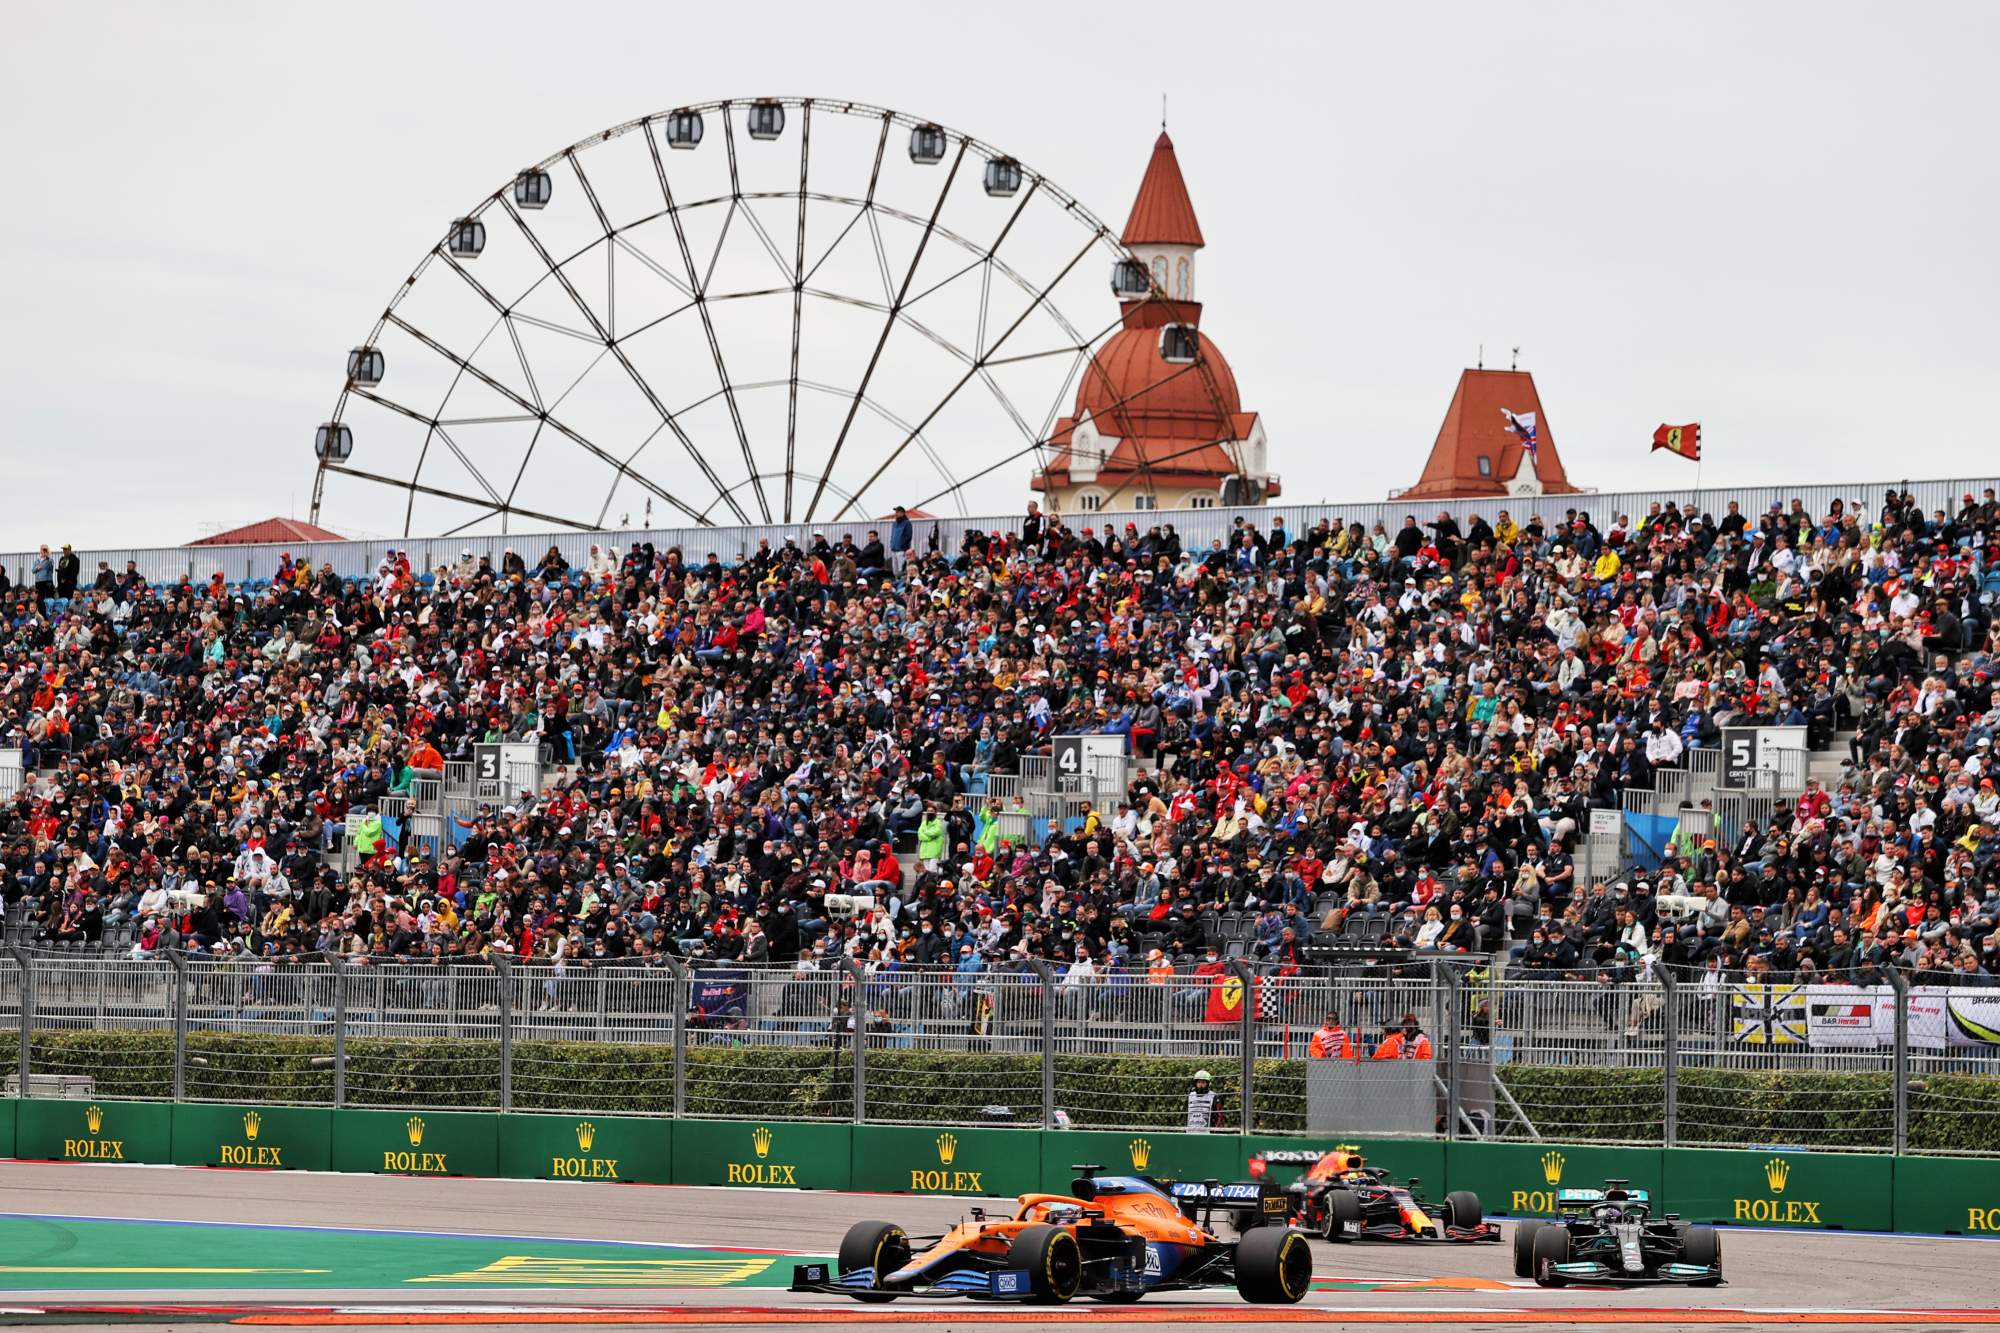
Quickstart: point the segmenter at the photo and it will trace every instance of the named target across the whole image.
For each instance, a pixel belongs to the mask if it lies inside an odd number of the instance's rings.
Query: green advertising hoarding
[[[677,1184],[737,1185],[774,1188],[848,1189],[852,1186],[851,1159],[855,1129],[852,1125],[785,1121],[724,1121],[682,1120],[675,1123],[672,1139],[673,1178]]]
[[[675,1123],[665,1118],[508,1113],[498,1116],[497,1173],[508,1178],[582,1179],[656,1183],[673,1183],[672,1137]]]
[[[172,1161],[182,1165],[272,1169],[331,1170],[334,1111],[320,1108],[272,1107],[183,1103],[172,1107]]]
[[[856,1128],[853,1134],[851,1187],[860,1190],[977,1196],[1013,1196],[1040,1190],[1040,1131],[886,1126]]]
[[[1663,1199],[1665,1208],[1675,1208],[1679,1200],[1665,1186],[1660,1148],[1454,1141],[1444,1147],[1444,1175],[1451,1191],[1470,1191],[1478,1195],[1487,1216],[1527,1217],[1555,1215],[1558,1191],[1567,1188],[1602,1188],[1607,1179],[1622,1179]]]
[[[1665,1206],[1693,1222],[1761,1226],[1886,1229],[1892,1225],[1891,1208],[1895,1159],[1887,1156],[1782,1150],[1742,1151],[1704,1149],[1668,1149],[1663,1151]]]
[[[1905,1156],[1894,1160],[1894,1226],[1900,1231],[1985,1236],[2000,1236],[2000,1159],[1960,1159]]]
[[[491,1114],[439,1111],[344,1110],[335,1114],[332,1138],[333,1169],[337,1171],[425,1175],[493,1176],[497,1174],[498,1116]]]
[[[1118,1133],[1099,1131],[1057,1131],[1043,1133],[1041,1149],[1041,1188],[1046,1192],[1068,1193],[1076,1164],[1095,1164],[1103,1175],[1143,1174],[1166,1180],[1242,1179],[1247,1167],[1240,1134],[1197,1134],[1138,1131]]]
[[[17,1103],[12,1099],[0,1099],[0,1153],[8,1157],[18,1156],[15,1150],[16,1110]]]
[[[165,1164],[172,1160],[172,1105],[164,1103],[33,1099],[20,1101],[16,1110],[15,1151],[19,1157],[34,1160],[81,1162],[135,1162]]]

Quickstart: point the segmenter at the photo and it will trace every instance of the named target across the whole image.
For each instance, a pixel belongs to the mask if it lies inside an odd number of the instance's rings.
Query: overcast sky
[[[447,221],[528,163],[601,127],[689,101],[777,93],[854,98],[933,118],[1003,147],[1122,224],[1168,95],[1170,126],[1204,231],[1204,329],[1233,362],[1246,408],[1262,412],[1289,500],[1375,499],[1416,479],[1460,368],[1520,346],[1572,479],[1604,490],[1691,484],[1692,465],[1646,449],[1659,421],[1705,423],[1705,483],[1882,479],[2000,472],[1990,424],[2000,418],[1997,127],[2000,123],[2000,5],[1103,5],[485,4],[15,5],[0,60],[0,115],[10,132],[0,393],[7,405],[0,546],[185,542],[211,526],[306,510],[311,481],[310,435],[338,395],[343,358]]]

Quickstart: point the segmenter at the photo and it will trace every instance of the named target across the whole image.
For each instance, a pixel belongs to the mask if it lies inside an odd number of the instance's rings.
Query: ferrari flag
[[[1242,1018],[1245,999],[1245,982],[1232,972],[1223,972],[1211,977],[1204,1020],[1211,1023],[1235,1022]],[[1251,1001],[1254,1005],[1257,999],[1253,995]],[[1264,988],[1258,987],[1259,995]]]
[[[1679,426],[1660,425],[1653,435],[1653,450],[1666,449],[1690,460],[1700,461],[1700,427],[1698,423]]]

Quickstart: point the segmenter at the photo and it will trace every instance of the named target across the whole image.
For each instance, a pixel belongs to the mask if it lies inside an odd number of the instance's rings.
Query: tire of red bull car
[[[1477,1227],[1483,1219],[1481,1202],[1477,1194],[1471,1191],[1455,1191],[1448,1194],[1444,1202],[1444,1226],[1470,1230]]]
[[[1235,1278],[1239,1294],[1248,1302],[1262,1304],[1292,1304],[1301,1301],[1310,1289],[1312,1270],[1310,1243],[1305,1233],[1287,1228],[1265,1227],[1253,1231],[1238,1242],[1234,1258]]]
[[[1326,1223],[1325,1238],[1331,1242],[1345,1243],[1353,1239],[1346,1229],[1349,1224],[1359,1224],[1362,1218],[1362,1211],[1359,1200],[1351,1193],[1345,1190],[1332,1190],[1327,1193],[1325,1203]]]
[[[1528,1219],[1516,1223],[1512,1235],[1514,1275],[1523,1278],[1533,1277],[1535,1272],[1534,1255],[1535,1236],[1546,1224],[1540,1220]]]
[[[862,1221],[851,1226],[841,1242],[837,1256],[838,1272],[844,1274],[864,1269],[873,1273],[878,1285],[886,1275],[899,1269],[910,1261],[911,1249],[907,1233],[899,1225],[878,1221]],[[877,1291],[854,1291],[849,1293],[854,1299],[867,1303],[882,1303],[896,1299],[896,1293]]]

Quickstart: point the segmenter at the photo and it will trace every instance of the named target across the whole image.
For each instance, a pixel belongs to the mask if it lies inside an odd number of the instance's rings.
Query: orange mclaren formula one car
[[[1233,1241],[1212,1232],[1200,1207],[1176,1203],[1168,1186],[1147,1176],[1100,1176],[1096,1165],[1079,1165],[1070,1195],[1022,1194],[1013,1217],[994,1220],[975,1207],[966,1221],[940,1236],[914,1238],[893,1223],[870,1221],[854,1224],[842,1240],[836,1263],[795,1265],[792,1290],[846,1295],[868,1303],[904,1297],[958,1297],[1035,1302],[1066,1302],[1080,1296],[1113,1303],[1132,1302],[1151,1292],[1233,1286],[1248,1302],[1297,1303],[1309,1289],[1313,1265],[1307,1236],[1290,1228],[1258,1228]]]
[[[1221,1200],[1219,1208],[1237,1207],[1237,1229],[1265,1222],[1284,1222],[1337,1242],[1365,1239],[1405,1239],[1497,1242],[1502,1239],[1499,1227],[1483,1219],[1479,1196],[1469,1191],[1453,1191],[1436,1207],[1417,1194],[1417,1178],[1397,1185],[1384,1170],[1368,1166],[1361,1152],[1345,1144],[1330,1151],[1294,1150],[1260,1153],[1249,1160],[1252,1185],[1221,1187],[1224,1193],[1234,1189],[1271,1191],[1271,1167],[1302,1166],[1305,1172],[1283,1190],[1287,1201],[1283,1209],[1249,1208],[1241,1201]]]

